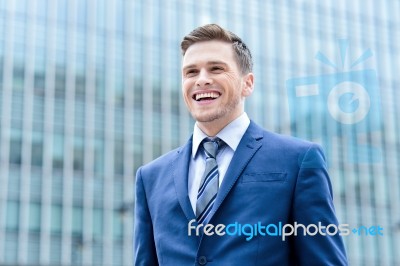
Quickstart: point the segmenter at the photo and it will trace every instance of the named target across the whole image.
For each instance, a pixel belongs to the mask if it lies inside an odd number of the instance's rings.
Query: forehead
[[[195,65],[209,62],[218,61],[222,61],[228,63],[235,63],[234,51],[231,43],[215,40],[210,41],[205,41],[192,44],[187,50],[183,58],[182,65],[184,67],[188,65]]]

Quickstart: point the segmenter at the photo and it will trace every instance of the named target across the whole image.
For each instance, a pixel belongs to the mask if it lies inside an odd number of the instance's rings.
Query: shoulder
[[[252,122],[249,127],[248,134],[258,135],[258,137],[262,142],[262,148],[263,153],[269,154],[273,154],[281,159],[285,161],[292,160],[296,160],[299,164],[304,165],[304,160],[308,161],[309,160],[313,161],[317,159],[319,165],[320,164],[325,161],[325,157],[323,149],[319,144],[306,140],[287,135],[275,133],[264,129]],[[253,132],[259,132],[256,134]],[[325,166],[325,163],[321,164]]]
[[[151,161],[143,165],[139,168],[139,170],[144,171],[155,171],[160,170],[164,168],[172,163],[183,148],[183,146],[178,148],[177,148],[170,151]]]
[[[172,163],[184,157],[190,156],[191,152],[192,144],[192,135],[185,144],[168,152],[153,160],[141,166],[138,170],[138,173],[140,170],[143,174],[143,172],[147,172],[160,171],[167,168],[168,167],[170,167]]]
[[[263,144],[267,144],[269,148],[280,147],[278,148],[295,149],[308,149],[311,147],[320,148],[319,144],[292,136],[273,132],[267,130],[256,124],[256,123],[252,121],[248,129],[247,133],[253,135],[257,136],[261,136]]]

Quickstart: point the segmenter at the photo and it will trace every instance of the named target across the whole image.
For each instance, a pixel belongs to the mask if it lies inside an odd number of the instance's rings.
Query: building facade
[[[181,98],[180,55],[179,45],[181,38],[195,27],[208,23],[218,23],[241,36],[251,49],[255,63],[255,92],[246,102],[246,111],[252,119],[269,130],[315,141],[323,145],[328,161],[337,213],[340,221],[356,231],[344,237],[350,265],[400,265],[400,259],[395,247],[400,245],[400,111],[399,104],[400,34],[399,3],[395,1],[330,1],[226,1],[140,0],[136,1],[70,0],[26,0],[0,1],[0,265],[133,265],[132,243],[135,172],[139,166],[186,142],[192,130],[193,122]],[[383,236],[372,232],[377,226],[383,227]]]

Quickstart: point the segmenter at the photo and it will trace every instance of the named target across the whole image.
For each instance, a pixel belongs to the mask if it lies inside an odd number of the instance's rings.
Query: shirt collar
[[[235,152],[238,145],[239,145],[240,141],[248,127],[250,123],[250,120],[245,112],[237,118],[230,123],[221,130],[216,136],[222,140]],[[208,137],[198,126],[195,122],[193,134],[192,151],[192,157],[195,157],[198,150],[199,146],[203,140]]]

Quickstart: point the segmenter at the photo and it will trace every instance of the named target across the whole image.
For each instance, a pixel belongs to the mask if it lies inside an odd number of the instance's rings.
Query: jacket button
[[[198,263],[201,265],[203,265],[207,264],[207,258],[204,256],[200,256],[198,259]]]

